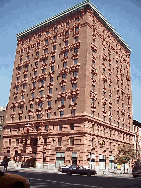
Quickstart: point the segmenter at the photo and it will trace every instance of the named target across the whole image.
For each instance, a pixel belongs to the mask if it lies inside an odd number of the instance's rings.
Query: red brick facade
[[[50,23],[41,27],[19,37],[17,47],[12,80],[9,101],[7,111],[7,116],[4,134],[4,142],[3,151],[10,150],[11,157],[15,157],[15,150],[19,153],[36,154],[37,165],[44,163],[44,165],[58,165],[62,163],[68,164],[75,163],[85,166],[89,166],[90,151],[92,160],[92,168],[113,168],[112,160],[116,153],[118,145],[125,143],[131,144],[133,142],[132,117],[132,98],[131,85],[130,62],[130,49],[111,29],[106,27],[104,22],[97,18],[96,12],[88,6],[82,6],[82,9],[73,12],[55,21],[50,21]]]

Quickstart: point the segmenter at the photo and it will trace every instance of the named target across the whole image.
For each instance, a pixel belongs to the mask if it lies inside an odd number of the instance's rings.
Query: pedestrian
[[[6,171],[7,172],[8,161],[6,155],[4,158],[4,164],[3,162],[4,166],[4,173]]]

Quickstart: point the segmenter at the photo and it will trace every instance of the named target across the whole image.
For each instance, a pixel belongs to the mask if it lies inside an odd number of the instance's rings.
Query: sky
[[[0,106],[6,106],[8,102],[12,78],[17,42],[16,34],[21,32],[28,28],[53,16],[68,8],[83,1],[80,0],[73,0],[69,1],[63,0],[26,0],[22,1],[16,0],[0,0]],[[141,99],[140,101],[141,95],[141,61],[140,57],[141,49],[140,44],[141,46],[141,0],[120,0],[116,1],[112,0],[91,0],[91,1],[117,31],[130,47],[132,51],[130,58],[131,70],[132,99],[133,113],[133,118],[140,122],[141,122]]]

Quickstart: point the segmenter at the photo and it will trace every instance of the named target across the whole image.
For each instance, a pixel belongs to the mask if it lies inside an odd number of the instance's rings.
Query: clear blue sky
[[[48,18],[72,6],[83,1],[80,0],[73,0],[69,1],[63,0],[39,0],[41,1],[33,0],[0,0],[0,106],[4,106],[8,103],[14,63],[17,42],[16,38],[16,34]],[[116,1],[110,0],[91,0],[91,1],[105,17],[121,36],[125,40],[132,50],[130,62],[131,64],[132,88],[133,119],[135,119],[141,122],[141,85],[141,61],[140,57],[141,49],[140,44],[141,46],[141,0],[120,0]]]

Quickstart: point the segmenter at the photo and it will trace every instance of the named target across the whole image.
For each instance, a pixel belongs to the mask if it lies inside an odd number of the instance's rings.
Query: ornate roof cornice
[[[88,7],[93,10],[96,14],[97,18],[100,19],[100,20],[113,34],[123,45],[128,51],[129,52],[131,53],[131,49],[130,48],[127,44],[122,38],[119,34],[112,26],[107,20],[98,10],[96,6],[89,0],[86,0],[69,8],[64,11],[63,11],[60,13],[55,15],[50,18],[43,21],[25,30],[20,33],[19,33],[16,35],[17,39],[21,38],[21,37],[33,32],[33,31],[38,30],[47,25],[62,18],[64,16],[66,16],[77,11],[82,9],[86,6],[90,6]]]

